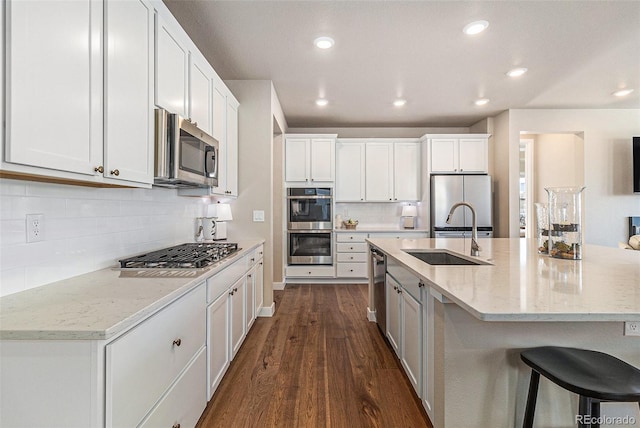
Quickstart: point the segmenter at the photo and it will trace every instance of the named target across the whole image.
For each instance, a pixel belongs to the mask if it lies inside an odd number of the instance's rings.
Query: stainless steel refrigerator
[[[478,237],[493,237],[493,196],[491,175],[431,175],[431,198],[430,202],[431,222],[431,236],[436,238],[441,237],[471,237],[472,213],[468,207],[462,206],[457,208],[451,220],[451,224],[445,223],[450,210],[455,203],[464,201],[473,205],[477,215]]]

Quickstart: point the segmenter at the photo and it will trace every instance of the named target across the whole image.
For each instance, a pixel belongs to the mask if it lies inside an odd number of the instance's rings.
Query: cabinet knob
[[[95,168],[94,167],[94,171],[100,173],[104,173],[104,168],[103,166],[99,166]]]
[[[110,172],[112,175],[119,176],[120,173],[118,169],[115,169]]]
[[[233,291],[236,292],[239,290],[236,288],[234,288]]]
[[[308,273],[310,276],[312,272],[309,271]]]
[[[252,275],[250,274],[247,275],[248,278],[252,278]]]
[[[261,265],[263,265],[263,262],[258,263]]]
[[[424,287],[424,283],[421,281],[419,281],[418,286],[418,287],[422,288],[420,287]]]
[[[355,247],[350,247],[350,250],[353,250],[354,248]]]
[[[230,296],[233,296],[234,295],[234,291],[232,289],[229,293]]]
[[[393,289],[396,290],[399,288],[397,286],[393,286]]]
[[[362,201],[365,199],[363,198],[359,199]]]
[[[393,198],[389,198],[390,202],[392,199]]]
[[[198,126],[198,122],[197,121],[193,123],[195,127],[196,126],[197,127]]]
[[[353,272],[353,269],[350,269],[350,272]]]
[[[352,256],[350,256],[350,260],[353,260],[355,258]]]
[[[173,340],[173,345],[179,347],[181,344],[181,340],[180,338]]]
[[[172,427],[173,428],[181,428],[181,425],[179,423],[175,423]]]
[[[255,258],[251,258],[250,261],[253,262],[255,261]]]

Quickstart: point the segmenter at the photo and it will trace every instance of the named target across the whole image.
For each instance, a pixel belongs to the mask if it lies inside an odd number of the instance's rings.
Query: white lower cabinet
[[[231,323],[230,327],[231,335],[231,359],[233,359],[243,342],[246,330],[245,319],[245,306],[246,284],[246,279],[244,276],[235,283],[229,293],[230,297],[231,307],[230,319]]]
[[[407,376],[419,397],[423,396],[423,348],[424,334],[422,293],[425,287],[421,281],[407,270],[395,264],[391,259],[387,267],[386,283],[387,291],[387,336],[399,358]]]
[[[346,278],[367,278],[367,245],[365,241],[367,237],[367,233],[336,233],[336,276]]]
[[[137,426],[174,383],[190,362],[205,347],[205,306],[206,298],[204,285],[201,285],[169,306],[106,346],[106,427]],[[206,384],[202,380],[199,384],[190,385],[193,388],[206,390]],[[199,403],[200,413],[206,405],[206,399]]]
[[[156,407],[140,426],[142,428],[169,427],[194,427],[197,423],[203,411],[202,403],[206,403],[206,387],[202,381],[202,374],[206,369],[206,353],[203,347],[193,361],[168,392]]]
[[[207,377],[208,381],[207,394],[207,399],[211,399],[212,396],[229,366],[230,362],[229,315],[229,295],[225,292],[216,299],[207,309],[207,327],[208,331],[207,338]]]

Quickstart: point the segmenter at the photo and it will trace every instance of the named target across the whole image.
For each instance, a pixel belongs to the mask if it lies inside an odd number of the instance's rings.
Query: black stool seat
[[[621,360],[605,353],[589,350],[550,346],[526,350],[521,352],[521,359],[532,368],[531,380],[524,422],[523,426],[528,427],[532,426],[539,379],[540,374],[565,389],[580,395],[580,414],[598,417],[600,409],[600,401],[628,402],[640,402],[640,370]]]

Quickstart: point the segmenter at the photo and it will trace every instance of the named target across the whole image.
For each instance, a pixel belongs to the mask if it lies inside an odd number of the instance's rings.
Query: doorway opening
[[[584,140],[582,132],[530,132],[520,132],[519,161],[519,195],[520,237],[527,238],[536,238],[536,232],[535,203],[547,204],[548,198],[545,188],[550,187],[572,187],[584,185]]]

